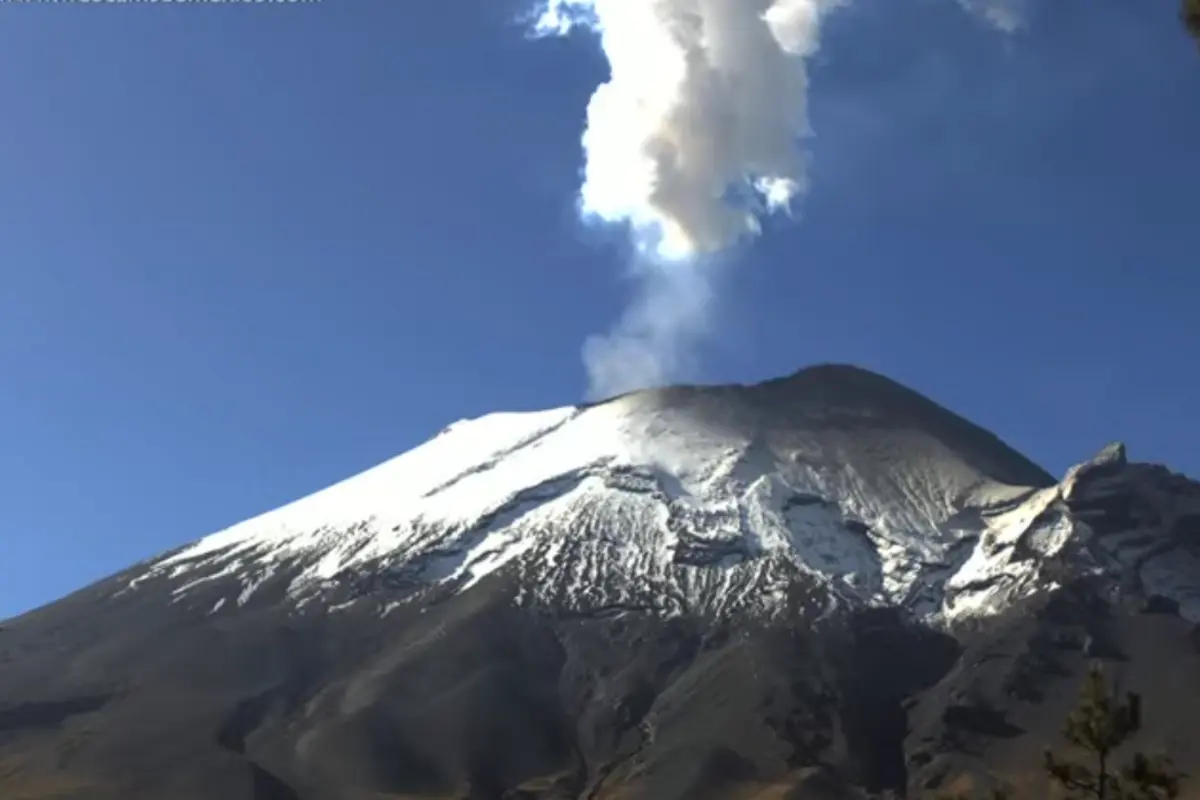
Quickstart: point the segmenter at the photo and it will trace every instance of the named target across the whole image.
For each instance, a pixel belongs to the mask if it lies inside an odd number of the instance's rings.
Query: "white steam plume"
[[[590,337],[583,348],[583,360],[589,376],[589,398],[601,399],[635,389],[663,385],[687,375],[694,369],[693,359],[697,346],[708,331],[713,291],[710,272],[714,267],[712,263],[660,262],[641,265],[639,296],[627,310],[616,327],[606,335]]]
[[[676,260],[717,251],[759,230],[758,213],[784,209],[805,187],[805,160],[798,141],[807,134],[806,80],[802,59],[816,50],[821,15],[841,0],[550,0],[537,26],[542,33],[564,32],[581,23],[597,31],[611,67],[611,79],[592,96],[584,139],[587,161],[581,200],[584,214],[631,225],[642,248],[657,257]]]
[[[817,49],[820,17],[842,0],[549,0],[536,26],[541,34],[564,33],[582,24],[598,33],[612,73],[591,99],[585,136],[586,168],[580,199],[583,216],[631,226],[640,257],[641,294],[611,334],[589,340],[583,352],[593,398],[678,379],[707,329],[711,267],[705,257],[759,232],[761,214],[790,210],[791,201],[806,188],[806,162],[800,143],[808,132],[804,59]]]
[[[583,143],[587,162],[579,201],[583,217],[630,226],[638,252],[642,292],[612,332],[589,341],[583,350],[593,398],[679,379],[708,328],[713,256],[743,238],[758,235],[765,214],[790,211],[792,202],[807,188],[804,138],[808,135],[806,58],[817,50],[822,16],[848,0],[536,0],[543,4],[536,26],[539,35],[561,35],[580,25],[597,33],[612,75],[591,97]],[[1016,29],[1023,0],[958,0],[1002,29]]]

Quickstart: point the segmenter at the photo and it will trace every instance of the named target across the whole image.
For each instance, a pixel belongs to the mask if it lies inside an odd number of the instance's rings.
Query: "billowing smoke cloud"
[[[760,231],[761,221],[767,214],[790,211],[794,200],[807,189],[804,140],[808,135],[806,58],[817,50],[822,17],[848,0],[539,0],[545,4],[536,25],[540,35],[564,34],[579,25],[596,32],[611,67],[611,79],[597,89],[589,105],[583,142],[587,162],[579,201],[583,217],[630,227],[638,253],[642,292],[612,333],[588,341],[584,354],[594,398],[678,379],[707,331],[711,283],[711,256]],[[1005,28],[1015,27],[1017,0],[958,0]]]
[[[694,349],[706,332],[712,285],[708,257],[759,231],[761,215],[790,209],[792,201],[806,188],[806,162],[800,143],[808,132],[804,59],[817,49],[820,17],[842,0],[550,0],[537,25],[541,34],[564,33],[581,24],[596,31],[611,66],[611,79],[597,90],[590,103],[585,137],[586,167],[580,202],[584,217],[630,226],[639,254],[642,292],[612,333],[588,341],[584,354],[593,397],[669,382],[685,372]]]
[[[641,248],[657,258],[678,260],[722,249],[743,236],[759,232],[758,214],[783,209],[805,188],[805,162],[797,142],[809,132],[805,106],[807,84],[802,59],[816,50],[820,17],[840,0],[552,0],[539,22],[541,32],[563,32],[584,23],[597,31],[611,67],[611,79],[591,98],[584,144],[588,160],[581,198],[584,214],[631,225]]]

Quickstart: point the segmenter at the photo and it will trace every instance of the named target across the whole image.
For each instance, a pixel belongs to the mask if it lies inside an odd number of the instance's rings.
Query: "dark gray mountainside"
[[[826,365],[753,387],[681,388],[632,395],[594,406],[459,422],[419,449],[323,492],[106,580],[0,626],[0,798],[359,800],[386,798],[575,799],[832,798],[979,790],[1006,780],[1023,796],[1045,793],[1040,753],[1054,745],[1088,663],[1101,660],[1124,687],[1141,691],[1147,726],[1130,746],[1168,750],[1185,771],[1200,771],[1200,486],[1161,467],[1128,462],[1121,446],[1111,446],[1057,482],[994,437],[891,381],[855,368]]]

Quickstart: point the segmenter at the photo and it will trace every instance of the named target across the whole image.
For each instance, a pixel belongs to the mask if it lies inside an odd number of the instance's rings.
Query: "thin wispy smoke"
[[[1027,13],[1027,0],[959,0],[960,4],[968,11],[980,16],[1001,31],[1008,33],[1015,33],[1023,27]]]
[[[645,265],[640,279],[639,294],[610,333],[589,338],[583,349],[583,360],[589,376],[588,399],[602,399],[635,389],[667,384],[694,371],[697,346],[709,332],[710,310],[713,294],[713,264],[696,262],[661,262]]]
[[[808,187],[805,140],[809,135],[805,59],[818,51],[821,23],[828,13],[849,0],[542,0],[535,31],[540,35],[562,35],[581,25],[596,33],[610,66],[611,78],[597,89],[589,104],[583,144],[586,163],[579,207],[583,218],[628,226],[641,261],[642,291],[613,332],[588,341],[584,354],[594,398],[677,379],[707,332],[712,287],[706,261],[711,256],[760,233],[762,218],[773,213],[787,213]],[[1022,0],[958,0],[1006,31],[1017,28]]]

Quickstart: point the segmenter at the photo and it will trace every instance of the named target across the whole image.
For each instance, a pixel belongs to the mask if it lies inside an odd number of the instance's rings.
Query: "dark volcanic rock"
[[[1142,606],[1142,613],[1151,614],[1161,614],[1178,615],[1180,608],[1179,602],[1173,599],[1164,597],[1160,595],[1152,595],[1147,597]]]
[[[143,660],[110,661],[104,652],[131,617],[119,600],[89,610],[92,635],[62,649],[37,634],[45,624],[68,624],[78,597],[13,623],[11,644],[29,654],[22,673],[6,672],[0,718],[0,763],[8,793],[70,787],[67,796],[106,798],[320,798],[412,797],[647,798],[739,797],[791,788],[837,798],[939,785],[965,773],[981,780],[1026,775],[1044,742],[1054,738],[1086,664],[1083,640],[1101,632],[1138,657],[1119,663],[1121,678],[1144,693],[1155,736],[1186,742],[1200,703],[1190,687],[1200,663],[1189,625],[1175,616],[1125,616],[1084,583],[953,637],[909,622],[897,611],[879,610],[783,625],[732,624],[631,612],[587,618],[513,606],[510,586],[494,583],[423,609],[397,610],[380,621],[321,614],[256,617],[240,628],[163,604],[138,616],[145,634],[122,638],[118,651],[143,653]],[[79,678],[51,664],[89,663],[94,693],[77,694]],[[1174,751],[1184,763],[1200,763],[1192,745]],[[1173,665],[1164,673],[1148,658]],[[23,687],[23,704],[8,702]]]
[[[5,670],[4,695],[23,694],[25,702],[0,706],[0,755],[6,791],[32,793],[70,785],[73,796],[112,797],[338,798],[396,796],[691,798],[779,785],[819,784],[838,797],[856,787],[899,790],[905,784],[903,699],[936,681],[955,659],[958,647],[951,638],[913,627],[894,612],[875,612],[803,626],[733,626],[635,613],[571,619],[512,605],[509,587],[498,582],[436,605],[397,611],[367,628],[350,608],[342,616],[263,613],[234,626],[166,603],[137,608],[139,634],[130,634],[130,599],[100,603],[85,594],[13,622],[9,647],[24,651],[21,671]],[[79,678],[53,664],[87,663],[96,684],[108,684],[108,693],[71,697]],[[91,621],[86,632],[71,623],[83,607]],[[73,641],[43,635],[46,626],[72,635]],[[118,653],[141,653],[143,659],[117,660]]]

